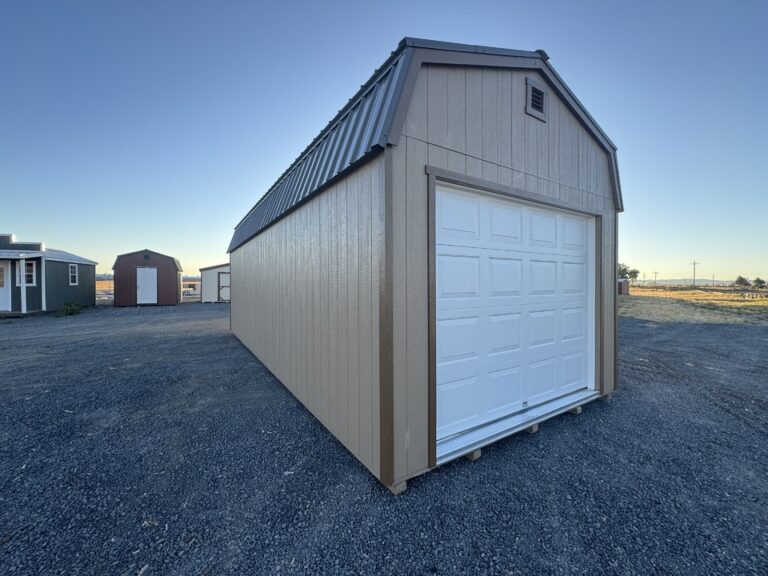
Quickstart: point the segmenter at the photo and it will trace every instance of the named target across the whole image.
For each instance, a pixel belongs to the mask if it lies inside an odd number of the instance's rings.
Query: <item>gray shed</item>
[[[96,262],[65,251],[48,248],[41,242],[17,242],[12,234],[0,234],[0,315],[17,314],[25,314],[35,312],[61,310],[66,304],[74,304],[84,307],[95,305],[95,270]]]
[[[406,480],[463,455],[477,456],[481,447],[614,392],[616,385],[616,255],[617,213],[623,209],[615,146],[551,66],[546,53],[473,46],[406,38],[239,223],[229,246],[232,284],[231,323],[233,332],[275,375],[376,477],[395,493],[405,489]]]

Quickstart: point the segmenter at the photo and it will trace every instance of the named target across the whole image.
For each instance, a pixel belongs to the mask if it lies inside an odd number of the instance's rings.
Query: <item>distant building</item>
[[[620,295],[630,295],[630,283],[629,279],[625,278],[619,278],[617,281],[617,293]]]
[[[114,275],[114,305],[119,307],[143,305],[175,305],[181,302],[181,275],[183,271],[179,262],[176,258],[146,249],[140,251],[124,254],[118,256],[113,267]]]
[[[200,298],[201,282],[199,278],[191,277],[182,277],[182,299],[186,301],[196,301]]]
[[[201,300],[203,303],[226,302],[230,301],[230,264],[221,264],[200,269],[201,279]]]
[[[76,304],[82,307],[95,306],[95,270],[96,262],[65,251],[48,248],[41,242],[17,242],[12,234],[0,234],[0,314],[16,313],[25,314],[34,312],[59,310],[67,304]]]

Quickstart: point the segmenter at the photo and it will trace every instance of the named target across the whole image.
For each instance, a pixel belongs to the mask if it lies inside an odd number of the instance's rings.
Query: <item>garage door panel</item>
[[[479,256],[463,256],[447,254],[442,254],[437,257],[440,271],[438,278],[438,298],[442,299],[449,298],[471,298],[480,296],[480,272],[481,260]]]
[[[494,297],[502,297],[519,296],[522,294],[523,258],[514,258],[494,256],[488,256],[489,282],[489,296]]]
[[[437,425],[438,429],[438,437],[444,437],[461,431],[478,423],[480,412],[480,403],[478,399],[478,379],[474,377],[447,382],[441,386],[437,405],[438,415]]]
[[[538,399],[542,391],[549,391],[555,388],[557,384],[556,373],[557,359],[551,356],[536,361],[528,362],[526,373],[526,378],[523,389],[524,396],[529,404],[533,404],[538,403]]]
[[[493,314],[488,317],[488,327],[487,331],[488,345],[488,355],[496,355],[519,351],[521,349],[522,329],[521,313],[502,313],[500,314]]]
[[[529,284],[528,293],[532,295],[555,295],[557,292],[557,270],[558,264],[556,260],[535,259],[528,262],[528,274]]]
[[[488,378],[486,392],[488,397],[486,409],[489,415],[489,419],[493,419],[519,411],[523,408],[522,393],[522,379],[520,366],[513,366],[505,369],[495,371],[488,374]]]
[[[438,344],[436,348],[438,366],[452,362],[462,361],[479,357],[483,344],[483,320],[478,316],[438,320],[437,327]]]
[[[557,217],[555,213],[531,208],[527,208],[529,216],[528,221],[529,225],[528,230],[528,241],[531,246],[541,246],[557,248]]]
[[[587,236],[586,221],[582,218],[562,215],[562,234],[563,238],[562,247],[566,251],[584,254],[586,253],[586,242]]]
[[[560,312],[561,324],[561,342],[565,342],[582,339],[586,337],[587,324],[586,323],[586,312],[585,308],[579,307],[572,307],[570,308],[563,308]]]
[[[548,345],[555,344],[557,340],[557,323],[558,311],[553,309],[532,311],[526,314],[526,337],[525,342],[528,348],[537,348]]]
[[[523,215],[521,208],[498,202],[489,202],[490,218],[490,223],[489,238],[490,243],[499,243],[505,246],[523,243],[522,221]]]
[[[565,354],[560,357],[560,366],[559,383],[560,387],[576,384],[584,385],[587,378],[587,362],[586,357],[583,351],[580,351],[569,354]]]
[[[586,293],[587,287],[587,264],[583,262],[566,261],[561,263],[562,277],[562,293],[572,295],[582,295]]]
[[[453,444],[463,431],[473,435],[486,424],[517,414],[579,390],[594,388],[593,376],[594,358],[592,303],[594,280],[592,257],[593,230],[587,217],[478,193],[452,193],[446,203],[442,189],[438,187],[437,202],[441,205],[436,233],[436,321],[438,441],[452,435]]]
[[[443,193],[438,201],[436,222],[440,236],[471,239],[479,237],[480,223],[479,225],[480,212],[479,199],[471,194],[456,193]]]

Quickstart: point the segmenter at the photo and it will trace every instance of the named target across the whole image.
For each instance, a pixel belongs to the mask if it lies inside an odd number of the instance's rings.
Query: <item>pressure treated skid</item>
[[[407,39],[237,227],[230,249],[232,273],[232,331],[279,379],[377,478],[396,492],[403,490],[407,480],[436,466],[435,308],[434,223],[436,188],[448,184],[500,198],[511,198],[586,215],[595,220],[595,361],[596,393],[574,405],[563,405],[501,435],[520,430],[537,431],[539,421],[567,411],[580,410],[581,404],[612,392],[616,382],[615,277],[617,212],[622,209],[615,148],[550,66],[544,53],[514,51]],[[526,91],[532,76],[549,91],[546,123],[526,113]],[[378,115],[372,111],[377,104],[364,99],[374,93],[384,94]],[[370,122],[375,137],[365,141],[365,122]],[[370,147],[355,149],[356,143],[366,141]],[[292,189],[291,182],[313,184]],[[466,450],[473,455],[481,445]]]

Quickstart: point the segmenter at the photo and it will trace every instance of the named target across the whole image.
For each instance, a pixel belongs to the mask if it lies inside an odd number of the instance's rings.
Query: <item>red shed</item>
[[[140,251],[119,255],[113,265],[114,277],[114,306],[159,305],[175,305],[181,302],[181,276],[182,270],[179,261],[175,258],[146,249]]]

